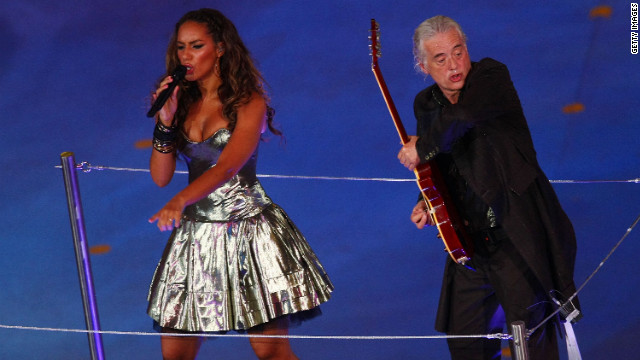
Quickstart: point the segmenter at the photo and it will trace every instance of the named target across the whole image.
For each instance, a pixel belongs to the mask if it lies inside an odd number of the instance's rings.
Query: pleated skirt
[[[148,313],[158,326],[188,332],[225,332],[230,330],[243,331],[282,316],[289,316],[293,322],[319,314],[319,305],[330,298],[333,286],[322,265],[299,230],[279,206],[271,203],[259,215],[233,222],[199,222],[183,219],[180,227],[173,230],[150,285]]]

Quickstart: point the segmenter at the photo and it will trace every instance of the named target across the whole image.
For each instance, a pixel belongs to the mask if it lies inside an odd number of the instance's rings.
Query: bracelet
[[[155,126],[153,134],[153,138],[162,141],[162,142],[175,141],[177,134],[177,127],[167,127],[158,121]]]
[[[156,123],[156,127],[161,131],[167,133],[171,133],[176,132],[177,128],[177,126],[168,126],[170,127],[165,126],[162,122],[158,120]]]
[[[176,142],[174,141],[165,141],[155,138],[154,138],[152,143],[155,150],[166,154],[166,153],[170,153],[174,151],[176,147]]]

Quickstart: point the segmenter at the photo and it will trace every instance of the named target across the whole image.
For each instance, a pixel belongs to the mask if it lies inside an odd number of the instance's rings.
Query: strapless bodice
[[[217,221],[231,221],[257,215],[267,206],[272,203],[271,199],[267,196],[256,176],[256,171],[258,147],[239,172],[231,179],[204,198],[193,204],[185,207],[183,215],[189,219],[206,222]],[[224,128],[219,130],[207,139],[201,142],[190,141],[185,134],[181,133],[184,141],[180,149],[180,155],[185,161],[188,167],[189,177],[189,184],[216,164],[220,155],[231,137],[231,133],[228,129]]]

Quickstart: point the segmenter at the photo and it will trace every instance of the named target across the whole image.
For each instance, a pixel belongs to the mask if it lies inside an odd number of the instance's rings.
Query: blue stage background
[[[186,11],[203,7],[217,7],[235,23],[268,82],[277,121],[287,137],[284,145],[273,135],[261,146],[260,174],[411,179],[412,175],[395,160],[400,143],[371,70],[367,36],[371,17],[381,23],[381,68],[407,129],[413,134],[412,96],[432,83],[413,69],[411,50],[412,30],[425,18],[442,13],[458,20],[467,34],[471,59],[492,57],[507,64],[527,115],[541,165],[551,180],[626,180],[640,177],[638,135],[639,126],[640,56],[630,54],[630,2],[579,0],[555,2],[513,1],[350,1],[112,1],[98,2],[30,0],[0,3],[1,138],[0,215],[0,326],[0,359],[89,359],[87,336],[83,333],[5,328],[9,326],[78,329],[85,327],[62,175],[59,166],[61,152],[73,152],[78,163],[146,170],[150,148],[136,148],[136,142],[150,139],[154,122],[145,116],[154,82],[163,73],[165,49],[175,21]],[[445,256],[434,229],[417,231],[407,218],[418,194],[414,182],[265,178],[261,181],[273,199],[289,213],[316,251],[336,285],[334,298],[323,307],[324,316],[290,331],[293,335],[382,336],[439,335],[432,329]],[[179,174],[168,188],[157,189],[146,172],[104,170],[79,174],[89,244],[110,246],[110,252],[91,255],[102,330],[149,333],[152,325],[145,312],[148,285],[168,235],[146,221],[188,180]],[[575,327],[584,359],[629,358],[640,351],[636,256],[640,229],[635,229],[581,292],[585,317]],[[594,271],[640,213],[640,184],[629,182],[555,183],[555,188],[576,229],[579,245],[575,280],[580,285]],[[357,340],[295,339],[291,343],[301,359],[447,359],[445,340]],[[103,335],[107,359],[160,359],[159,337],[152,335]],[[223,338],[205,342],[199,358],[246,359],[253,357],[246,338]],[[562,112],[571,103],[584,104],[583,112]]]

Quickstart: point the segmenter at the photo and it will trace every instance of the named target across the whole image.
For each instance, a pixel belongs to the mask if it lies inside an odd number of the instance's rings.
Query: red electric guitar
[[[433,160],[426,163],[420,164],[414,171],[417,179],[417,183],[423,198],[439,231],[439,236],[443,241],[447,251],[455,262],[463,265],[470,260],[472,253],[471,242],[464,231],[454,206],[452,204],[438,168]],[[371,19],[370,45],[372,60],[372,69],[403,145],[410,141],[407,135],[378,66],[378,58],[380,57],[379,26],[375,19]]]

